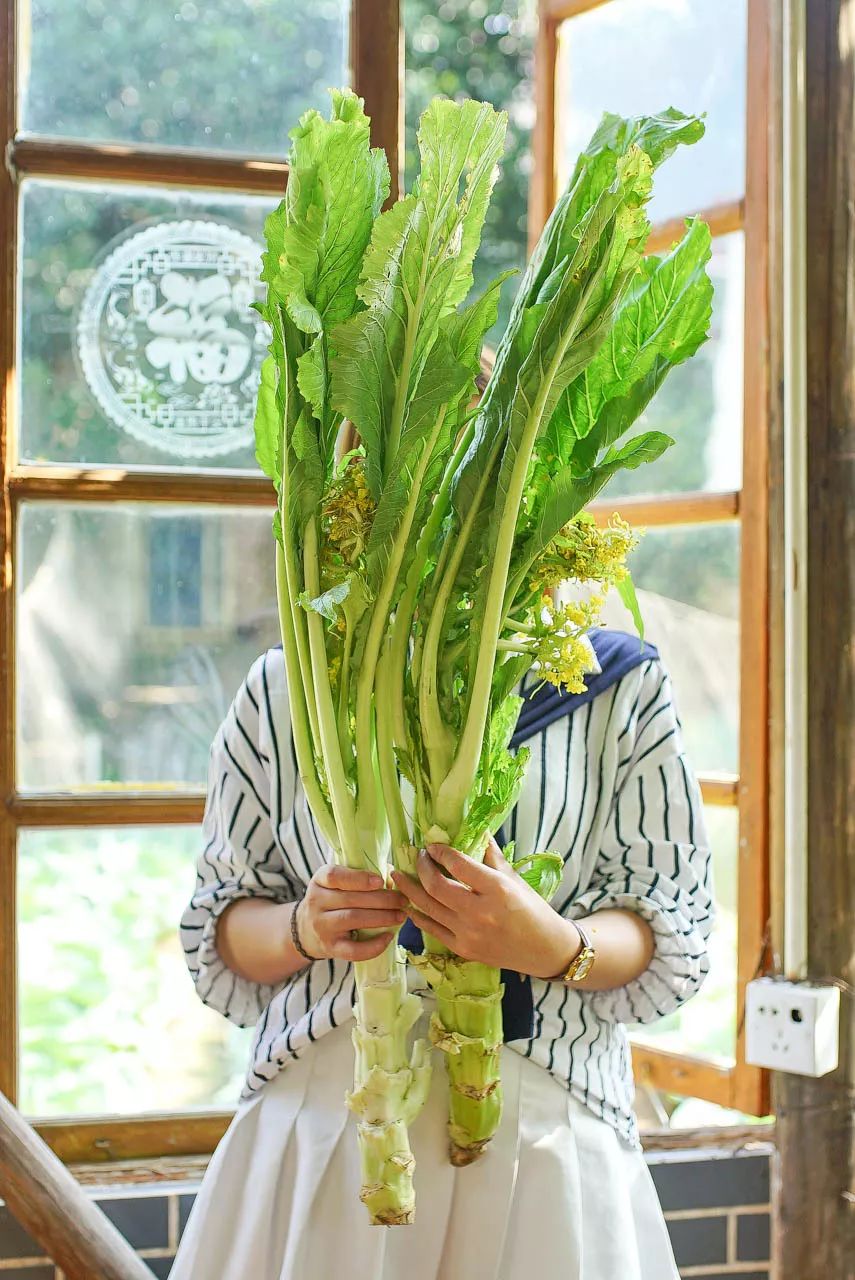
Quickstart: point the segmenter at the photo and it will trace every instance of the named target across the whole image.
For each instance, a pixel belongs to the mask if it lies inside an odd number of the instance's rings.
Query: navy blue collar
[[[588,677],[586,690],[581,693],[571,693],[549,684],[542,684],[527,696],[520,710],[516,728],[510,743],[511,747],[518,747],[554,722],[588,703],[615,684],[633,669],[647,661],[658,657],[658,651],[654,646],[626,633],[594,627],[588,634],[601,671]]]

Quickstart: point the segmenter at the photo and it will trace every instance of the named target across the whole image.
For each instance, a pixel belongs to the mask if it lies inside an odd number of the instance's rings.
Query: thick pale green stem
[[[454,762],[436,797],[436,817],[439,824],[455,831],[462,821],[464,805],[478,766],[486,724],[497,649],[505,607],[505,591],[516,531],[516,525],[532,452],[542,425],[545,409],[556,377],[569,347],[577,333],[578,322],[569,326],[558,345],[541,382],[537,395],[527,417],[505,496],[496,542],[489,565],[489,581],[478,644],[478,652],[467,715]],[[582,300],[593,287],[593,280]]]
[[[422,731],[428,754],[432,789],[435,795],[447,777],[451,763],[451,735],[442,718],[438,700],[438,657],[444,619],[458,570],[482,502],[489,484],[498,447],[497,443],[491,452],[469,510],[463,520],[442,574],[440,585],[433,601],[431,616],[428,622],[421,657],[418,694]],[[436,817],[441,826],[446,826],[437,812]],[[455,831],[460,819],[454,825]]]
[[[310,731],[308,710],[298,653],[289,591],[287,582],[283,549],[276,541],[276,576],[278,609],[286,663],[286,678],[288,683],[291,723],[298,769],[303,786],[314,816],[325,838],[336,851],[340,849],[338,834],[334,819],[318,782]]]
[[[390,648],[388,642],[377,666],[377,689],[375,695],[377,706],[376,726],[377,736],[377,756],[381,784],[392,844],[392,863],[400,870],[412,875],[416,872],[414,851],[411,844],[407,819],[402,800],[395,750],[390,704],[394,693],[390,675]]]
[[[285,532],[289,482],[287,472],[283,477],[283,489],[280,507],[280,516],[283,532],[284,547],[277,547],[277,554],[281,551],[281,567],[277,560],[277,587],[280,599],[285,601],[290,620],[290,628],[294,638],[295,658],[303,684],[305,703],[315,755],[321,756],[321,744],[314,690],[314,680],[307,638],[306,619],[301,607],[296,603],[303,587],[296,564],[293,548]],[[280,620],[282,616],[282,606],[280,602]]]
[[[421,494],[421,484],[442,427],[447,406],[443,405],[438,412],[437,418],[414,472],[406,506],[402,515],[383,578],[373,605],[366,641],[361,657],[356,689],[356,723],[357,771],[360,812],[369,827],[376,827],[376,817],[373,810],[376,793],[372,786],[373,768],[371,757],[366,755],[365,746],[371,721],[378,663],[382,644],[388,628],[395,589]]]
[[[365,867],[364,854],[357,837],[353,799],[346,777],[339,740],[336,712],[330,684],[324,633],[324,620],[316,611],[307,610],[307,619],[316,704],[325,773],[342,852],[347,865],[358,868]],[[313,518],[307,523],[304,533],[304,558],[306,591],[313,597],[320,593],[317,534],[315,522]]]
[[[404,675],[411,629],[419,591],[429,554],[449,509],[451,484],[474,436],[474,423],[470,420],[458,443],[448,464],[425,526],[419,538],[406,580],[405,590],[396,607],[391,636],[389,676],[393,699],[394,741],[400,748],[408,746],[404,705]]]
[[[502,1102],[500,1062],[503,1031],[501,1006],[503,989],[499,970],[451,955],[433,940],[426,938],[426,950],[422,957],[411,957],[436,994],[437,1008],[431,1019],[430,1036],[432,1043],[445,1054],[449,1086],[449,1120],[450,1158],[454,1165],[466,1165],[475,1160],[494,1135],[501,1120]]]
[[[413,1186],[414,1160],[408,1139],[408,1127],[423,1106],[429,1090],[431,1070],[429,1048],[424,1040],[416,1041],[410,1054],[407,1049],[408,1036],[420,1015],[421,1001],[407,991],[405,955],[394,942],[377,959],[355,964],[357,995],[353,1040],[356,1052],[354,1086],[346,1101],[356,1116],[362,1168],[362,1187],[360,1196],[370,1212],[373,1225],[406,1225],[414,1220],[415,1201]]]
[[[351,669],[351,660],[353,641],[353,628],[348,624],[342,648],[342,657],[338,683],[337,720],[340,744],[343,756],[350,739],[350,702],[349,698]]]

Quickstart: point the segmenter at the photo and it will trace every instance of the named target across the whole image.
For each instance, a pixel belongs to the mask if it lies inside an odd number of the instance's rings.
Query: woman
[[[676,1280],[677,1274],[661,1210],[639,1146],[625,1025],[653,1022],[696,993],[708,969],[706,945],[712,922],[710,861],[698,787],[685,758],[669,680],[654,649],[614,633],[594,632],[590,692],[529,721],[532,758],[508,831],[519,856],[544,848],[563,852],[564,876],[551,905],[543,902],[508,865],[493,841],[482,867],[441,845],[419,853],[419,881],[395,873],[393,890],[365,872],[333,866],[306,804],[291,743],[283,655],[272,649],[254,664],[213,744],[198,886],[182,921],[182,938],[199,996],[233,1022],[257,1026],[247,1081],[233,1124],[212,1159],[172,1272],[172,1280],[325,1280],[345,1273],[367,1280],[521,1280],[535,1268],[563,1280]],[[416,1162],[417,1216],[413,1226],[375,1231],[356,1195],[360,1184],[354,1124],[342,1101],[352,1076],[350,1033],[354,986],[351,962],[377,955],[407,916],[460,954],[531,977],[534,1024],[502,1049],[504,1110],[499,1132],[477,1163],[458,1170],[447,1162],[445,1071],[437,1060],[429,1101],[410,1131]],[[588,941],[595,956],[587,974],[576,961]],[[379,937],[355,941],[352,932],[383,929]]]

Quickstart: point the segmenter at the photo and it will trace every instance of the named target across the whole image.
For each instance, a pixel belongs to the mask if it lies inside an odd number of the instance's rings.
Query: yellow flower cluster
[[[638,542],[638,537],[626,521],[616,514],[612,516],[607,526],[601,529],[589,513],[582,513],[567,524],[535,566],[530,580],[532,589],[543,595],[566,580],[585,582],[596,581],[608,586],[615,585],[627,575],[626,557]]]
[[[565,635],[548,635],[542,638],[537,649],[537,658],[540,665],[538,674],[546,681],[573,693],[585,692],[586,686],[584,677],[591,668],[590,650],[581,633],[573,632]]]
[[[536,654],[540,674],[545,681],[574,693],[582,693],[586,688],[584,677],[591,670],[591,650],[585,638],[587,630],[597,624],[605,601],[603,596],[592,596],[587,600],[573,601],[544,610],[549,619],[549,631],[539,639]]]
[[[363,552],[373,523],[376,507],[367,485],[362,458],[356,453],[349,457],[342,472],[335,478],[323,502],[323,566],[328,576],[335,576],[337,569],[355,564]]]

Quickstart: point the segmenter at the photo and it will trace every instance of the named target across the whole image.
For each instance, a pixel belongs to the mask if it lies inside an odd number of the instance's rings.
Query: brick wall
[[[649,1153],[647,1159],[668,1223],[681,1276],[693,1280],[720,1280],[737,1275],[742,1280],[770,1280],[770,1166],[773,1150],[766,1144],[757,1144],[749,1151],[738,1153],[708,1149]],[[99,1205],[148,1264],[154,1276],[166,1278],[198,1184],[170,1182],[110,1190],[94,1188],[91,1192]],[[61,1273],[48,1263],[34,1243],[0,1204],[0,1280],[62,1280]]]
[[[766,1147],[738,1154],[705,1150],[653,1153],[648,1155],[648,1162],[663,1207],[681,1277],[699,1280],[722,1280],[729,1276],[740,1276],[744,1280],[767,1280],[770,1276],[771,1242],[770,1188],[772,1151]]]

